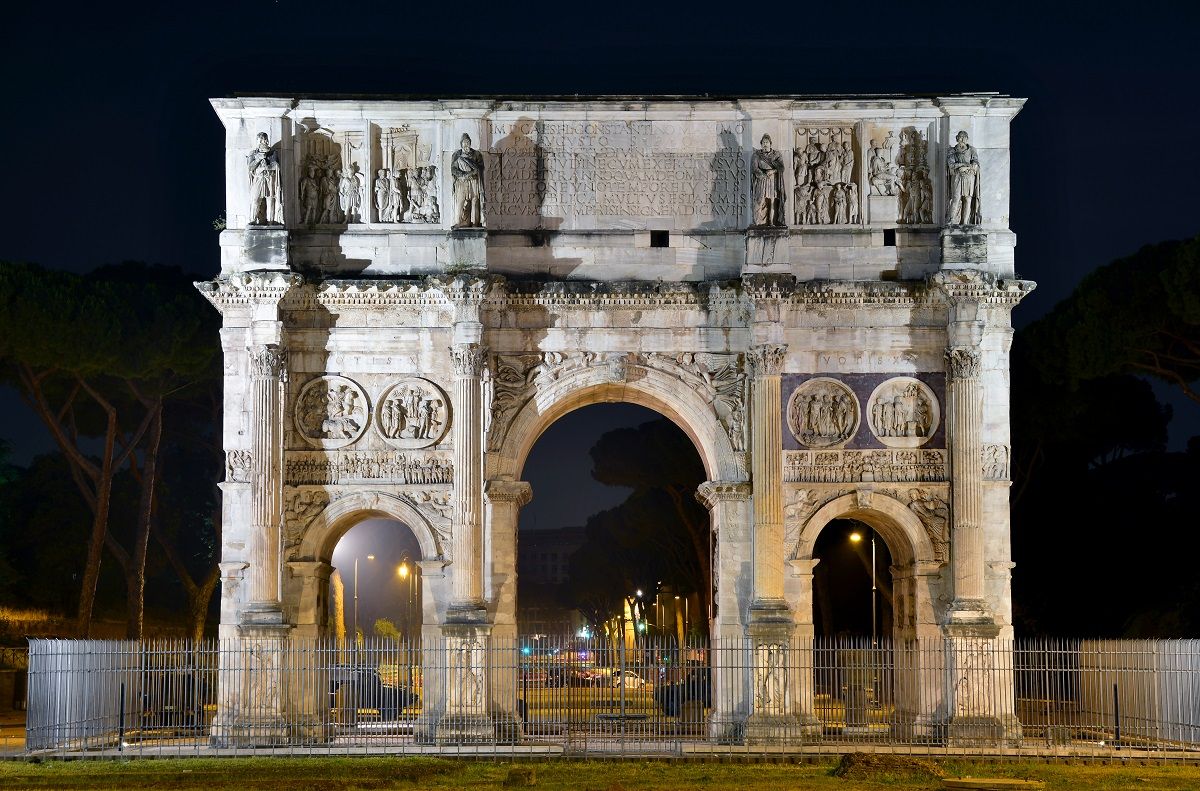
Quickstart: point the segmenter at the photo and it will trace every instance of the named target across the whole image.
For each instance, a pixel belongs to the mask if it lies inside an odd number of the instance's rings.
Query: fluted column
[[[948,406],[948,422],[951,462],[952,569],[955,600],[952,611],[979,611],[985,609],[984,545],[983,528],[983,479],[981,463],[981,439],[983,424],[983,391],[981,379],[981,356],[978,349],[970,346],[949,346],[946,351]]]
[[[752,486],[754,569],[754,601],[756,606],[769,602],[784,606],[783,545],[784,523],[782,483],[781,371],[786,349],[784,344],[764,344],[753,347],[749,354],[751,369],[751,476]]]
[[[253,552],[250,567],[250,609],[258,611],[279,611],[280,605],[283,444],[283,389],[286,378],[286,352],[277,344],[253,346],[249,351],[251,390],[251,491]]]
[[[478,612],[483,610],[482,579],[482,525],[483,503],[482,472],[483,465],[482,442],[482,374],[487,350],[479,343],[461,343],[450,348],[454,370],[453,401],[455,408],[452,424],[452,432],[455,493],[452,523],[454,573],[452,582],[453,602],[451,609],[461,614],[467,611]]]

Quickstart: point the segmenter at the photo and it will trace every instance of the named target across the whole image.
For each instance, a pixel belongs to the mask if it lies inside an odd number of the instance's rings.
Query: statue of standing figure
[[[760,141],[760,148],[755,151],[752,158],[754,225],[758,227],[785,226],[784,213],[785,191],[783,182],[784,166],[783,158],[779,151],[773,149],[773,142],[769,135],[764,134]]]
[[[248,171],[250,191],[249,225],[282,224],[282,211],[279,174],[280,169],[277,155],[269,143],[268,136],[264,131],[257,134],[257,144],[248,157]]]
[[[451,161],[451,173],[453,180],[453,195],[455,203],[455,228],[484,227],[483,208],[483,189],[484,163],[482,154],[471,146],[472,141],[469,135],[464,133],[460,141],[460,149],[455,152]]]
[[[947,222],[952,225],[979,225],[981,221],[979,186],[980,178],[980,166],[976,149],[970,145],[967,132],[960,130],[956,136],[956,144],[947,151],[947,164],[949,180],[948,213]]]

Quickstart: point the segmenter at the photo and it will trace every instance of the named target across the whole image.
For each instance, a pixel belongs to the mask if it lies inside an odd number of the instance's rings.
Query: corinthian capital
[[[750,347],[748,351],[747,358],[749,362],[752,376],[758,377],[763,376],[777,376],[781,373],[787,349],[786,344],[763,344]]]
[[[480,377],[485,367],[487,355],[487,348],[479,343],[455,344],[450,350],[455,375],[461,377]]]
[[[281,379],[286,378],[286,365],[287,355],[284,349],[277,344],[252,346],[249,350],[250,373],[254,378]]]
[[[973,347],[963,346],[951,346],[946,349],[945,355],[947,372],[952,379],[978,378],[981,368],[981,356],[979,350]]]

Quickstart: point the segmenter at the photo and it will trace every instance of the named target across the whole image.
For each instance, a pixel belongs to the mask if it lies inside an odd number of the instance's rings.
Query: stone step
[[[947,778],[943,780],[943,789],[972,789],[976,791],[1008,791],[1012,789],[1044,789],[1046,784],[1042,781],[1008,778]]]

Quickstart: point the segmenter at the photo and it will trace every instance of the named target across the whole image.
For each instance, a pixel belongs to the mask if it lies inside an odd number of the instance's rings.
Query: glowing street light
[[[871,629],[872,647],[877,646],[877,633],[876,629],[877,613],[877,593],[876,570],[876,552],[875,535],[872,530],[871,541]],[[862,542],[863,538],[861,533],[854,531],[849,536],[849,540],[856,545]]]

